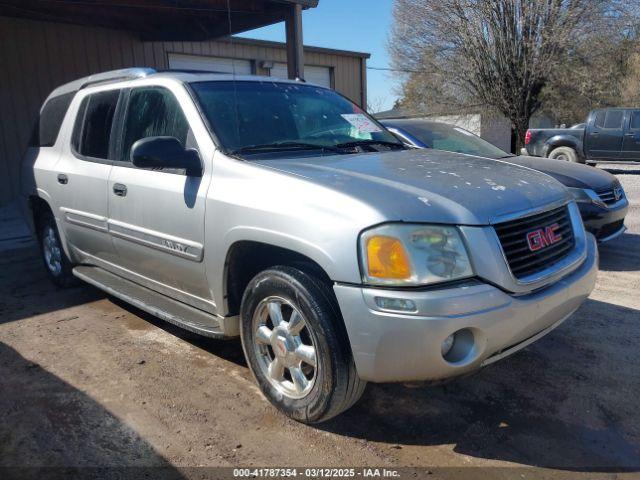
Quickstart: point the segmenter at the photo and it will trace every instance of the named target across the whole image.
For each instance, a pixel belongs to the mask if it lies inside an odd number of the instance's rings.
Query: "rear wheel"
[[[76,285],[78,281],[72,273],[73,265],[67,256],[62,246],[55,219],[49,210],[41,215],[38,221],[38,238],[45,267],[50,278],[58,287],[68,287]]]
[[[584,160],[581,159],[573,148],[569,147],[558,147],[553,150],[549,153],[548,158],[555,159],[563,161],[567,161],[575,163],[584,163]]]
[[[248,285],[243,296],[241,311],[241,335],[243,347],[248,364],[262,391],[269,401],[281,411],[293,419],[307,423],[317,423],[328,420],[349,408],[362,396],[366,383],[358,377],[337,305],[329,287],[319,280],[310,275],[292,267],[280,266],[261,272]]]

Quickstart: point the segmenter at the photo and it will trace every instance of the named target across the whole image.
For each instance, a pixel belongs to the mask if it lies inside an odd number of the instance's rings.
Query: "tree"
[[[604,31],[596,29],[585,33],[581,42],[577,42],[566,52],[562,65],[552,70],[541,96],[542,108],[560,123],[570,124],[584,122],[591,110],[602,107],[636,105],[640,99],[639,87],[640,79],[640,59],[638,55],[637,28],[636,22],[637,14],[633,9],[618,10],[613,12],[619,16],[610,18],[608,23],[611,27]]]
[[[532,115],[541,107],[543,90],[556,69],[561,68],[576,44],[581,44],[585,36],[603,28],[617,16],[610,14],[617,2],[604,0],[396,0],[394,7],[394,21],[389,47],[394,68],[406,71],[403,107],[407,110],[461,112],[470,107],[499,112],[512,122],[520,148]]]

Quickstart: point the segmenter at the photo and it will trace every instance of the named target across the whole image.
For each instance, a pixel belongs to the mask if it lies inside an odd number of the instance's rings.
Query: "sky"
[[[318,8],[303,10],[303,36],[305,45],[356,51],[370,53],[372,57],[367,61],[368,101],[375,111],[391,109],[397,97],[394,91],[398,84],[397,78],[394,72],[375,70],[370,67],[388,68],[390,60],[386,48],[387,40],[391,26],[393,0],[319,0]],[[284,22],[267,27],[250,31],[239,35],[243,37],[285,42]]]

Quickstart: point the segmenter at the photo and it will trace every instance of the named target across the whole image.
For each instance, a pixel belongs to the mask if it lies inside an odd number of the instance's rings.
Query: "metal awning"
[[[201,41],[250,30],[292,19],[292,11],[316,7],[319,0],[0,0],[0,15],[47,21],[68,23],[131,31],[138,35],[142,40],[187,41]]]

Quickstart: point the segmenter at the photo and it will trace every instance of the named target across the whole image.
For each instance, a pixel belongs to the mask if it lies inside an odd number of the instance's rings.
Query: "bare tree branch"
[[[394,68],[415,71],[404,77],[402,106],[411,111],[437,113],[461,113],[471,105],[502,114],[512,122],[521,142],[532,115],[541,108],[545,88],[570,59],[577,55],[578,47],[593,39],[594,32],[610,32],[621,27],[622,10],[639,1],[605,0],[396,0],[394,8],[394,26],[388,43]]]

